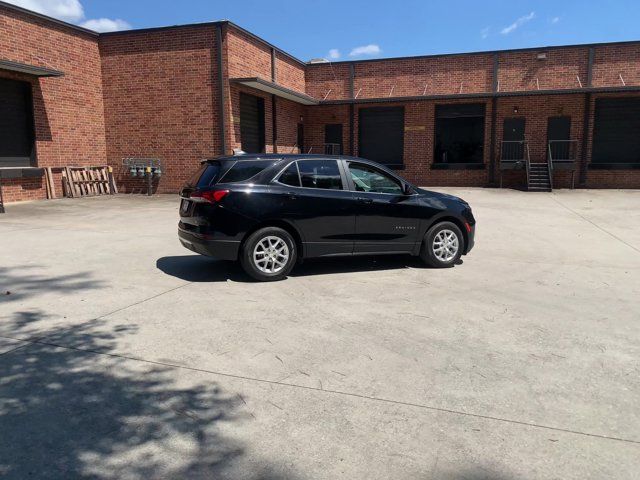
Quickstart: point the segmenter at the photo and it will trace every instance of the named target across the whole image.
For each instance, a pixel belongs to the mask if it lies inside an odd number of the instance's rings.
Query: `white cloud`
[[[560,17],[557,16],[552,18],[551,17],[550,22],[551,24],[555,24],[559,22],[560,21]]]
[[[341,56],[341,54],[339,50],[337,49],[330,49],[328,53],[328,58],[334,60],[339,59]]]
[[[116,19],[100,18],[98,19],[91,19],[81,23],[82,27],[99,32],[110,32],[130,29],[131,25],[127,22],[120,19]]]
[[[62,20],[72,22],[81,21],[84,17],[84,10],[79,0],[8,0],[8,2],[27,9]]]
[[[377,55],[381,53],[381,50],[379,46],[375,44],[369,44],[369,45],[353,48],[349,54],[352,57],[366,55]]]
[[[6,0],[7,2],[29,10],[61,20],[78,24],[89,29],[101,32],[113,31],[127,29],[132,27],[126,21],[119,19],[111,19],[103,18],[86,20],[84,9],[80,0]]]
[[[489,35],[490,29],[490,27],[484,27],[480,32],[481,37],[482,39],[486,39]]]
[[[514,22],[510,25],[502,29],[501,32],[503,35],[507,35],[511,33],[517,29],[521,26],[535,18],[535,12],[531,12],[527,15],[523,16],[519,18]]]

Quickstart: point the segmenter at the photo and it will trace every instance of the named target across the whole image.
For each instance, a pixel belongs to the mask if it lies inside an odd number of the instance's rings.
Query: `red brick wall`
[[[331,63],[307,65],[306,73],[306,94],[319,100],[337,100],[349,98],[349,65],[342,63],[332,64]]]
[[[0,6],[0,58],[17,62],[49,68],[65,72],[63,77],[37,79],[30,76],[0,72],[0,77],[26,81],[31,83],[34,108],[37,160],[38,167],[53,167],[69,165],[104,165],[106,161],[104,114],[99,51],[97,37],[86,33]],[[42,179],[25,178],[4,181],[5,201],[46,198],[46,193]],[[57,175],[56,190],[61,193],[62,186]]]
[[[584,97],[580,95],[568,95],[546,95],[499,98],[498,102],[496,126],[496,149],[495,174],[497,179],[500,174],[498,169],[504,122],[505,118],[525,118],[525,138],[529,144],[531,162],[547,162],[547,123],[549,117],[562,116],[571,117],[571,139],[577,140],[576,151],[578,162],[581,158],[581,146],[584,112]],[[522,171],[503,171],[504,186],[523,186],[526,182],[526,173]],[[554,175],[554,187],[566,188],[571,186],[571,173],[558,171]],[[578,170],[575,174],[576,186],[578,182]],[[517,114],[513,110],[517,108]]]
[[[580,88],[580,81],[586,87],[587,81],[588,49],[584,47],[571,48],[530,50],[518,52],[504,52],[499,54],[499,71],[498,75],[499,91],[504,92],[559,89],[566,88],[571,89]],[[546,53],[547,58],[543,60],[537,60],[538,53]]]
[[[202,159],[220,154],[217,76],[215,26],[198,26],[137,33],[126,33],[100,37],[103,79],[108,163],[114,167],[118,184],[125,191],[144,191],[144,179],[131,179],[122,166],[122,159],[126,157],[148,157],[161,159],[164,174],[156,184],[157,192],[176,192],[194,172]]]
[[[493,56],[489,54],[477,54],[473,55],[456,55],[436,57],[423,57],[354,63],[354,94],[359,99],[374,99],[378,98],[468,93],[482,93],[491,91],[493,64]],[[307,94],[321,100],[327,95],[327,100],[341,100],[349,98],[349,63],[330,63],[309,65],[307,72]]]
[[[420,185],[482,186],[487,184],[487,170],[435,170],[431,168],[434,160],[435,120],[435,104],[466,103],[470,100],[462,100],[401,102],[395,103],[372,103],[357,105],[354,109],[354,155],[358,156],[358,129],[359,109],[378,106],[405,106],[404,160],[405,168],[398,172],[409,180]],[[307,149],[311,146],[314,153],[322,153],[324,140],[324,128],[326,124],[343,123],[343,142],[345,154],[350,154],[349,141],[349,105],[344,105],[308,107],[305,117],[305,145]],[[476,100],[477,103],[487,103],[485,131],[485,163],[488,163],[489,153],[491,105],[484,100]]]
[[[493,67],[493,60],[491,55],[470,55],[460,56],[449,56],[367,62],[356,64],[354,82],[354,94],[360,91],[358,99],[429,95],[490,92]]]
[[[301,93],[305,93],[306,88],[305,79],[305,66],[280,53],[276,53],[276,71],[277,83],[282,86]]]
[[[144,183],[131,179],[121,166],[123,157],[155,157],[163,161],[164,176],[155,184],[158,192],[176,192],[204,158],[221,154],[216,34],[214,25],[191,26],[104,35],[99,37],[0,6],[0,58],[52,68],[65,72],[65,77],[37,79],[23,75],[4,73],[0,76],[27,81],[32,84],[39,166],[109,164],[115,167],[118,182],[124,191],[144,191]],[[421,100],[383,105],[405,105],[404,175],[422,185],[485,185],[489,182],[491,100],[485,99]],[[297,150],[297,125],[303,118],[306,151],[322,152],[324,140],[324,124],[342,122],[345,153],[349,153],[349,105],[304,106],[280,98],[276,99],[276,112],[272,112],[272,95],[231,84],[226,79],[238,77],[257,77],[272,80],[271,47],[230,24],[223,27],[223,67],[227,150],[240,147],[239,94],[243,91],[265,98],[265,151],[286,153]],[[354,91],[359,100],[434,95],[481,94],[492,91],[494,57],[493,53],[408,58],[354,63]],[[579,81],[586,85],[588,46],[498,53],[500,92],[579,88]],[[486,102],[485,170],[432,170],[436,103]],[[579,140],[577,155],[581,155],[584,97],[578,94],[499,98],[496,129],[496,157],[499,153],[504,117],[526,116],[526,134],[534,161],[546,159],[546,132],[548,116],[569,115],[572,119],[572,138]],[[321,100],[344,100],[350,97],[350,63],[304,65],[276,51],[276,74],[278,84]],[[640,44],[595,46],[593,86],[622,86],[621,75],[628,86],[640,85]],[[587,187],[640,187],[640,170],[615,171],[587,170]],[[5,195],[8,201],[46,196],[41,178],[5,181]],[[354,154],[358,153],[358,110],[375,104],[354,105]],[[523,172],[509,172],[506,185],[516,185],[523,181]],[[569,175],[557,172],[556,186],[569,186]],[[272,126],[274,114],[277,120],[277,138],[274,146]],[[535,57],[542,51],[548,56],[544,61]]]
[[[324,105],[307,107],[304,117],[305,154],[311,149],[311,153],[324,153],[325,130],[324,129],[326,124],[343,124],[343,146],[345,154],[350,154],[349,139],[349,107],[346,105],[338,105],[332,106]]]
[[[258,77],[271,82],[271,48],[232,26],[229,26],[226,30],[226,41],[228,72],[228,78]]]
[[[277,132],[277,149],[278,153],[300,153],[300,145],[297,144],[297,132],[301,117],[304,124],[304,117],[306,110],[304,106],[282,98],[276,98]]]
[[[597,87],[608,86],[622,86],[621,75],[624,81],[627,86],[640,85],[640,44],[626,45],[617,45],[596,47],[594,53],[594,58],[592,84]]]
[[[230,112],[230,125],[228,141],[230,150],[241,149],[240,110],[240,93],[250,94],[264,99],[265,111],[265,153],[272,153],[276,151],[280,153],[298,153],[297,136],[297,126],[302,116],[304,121],[305,110],[304,106],[276,96],[276,112],[277,130],[276,147],[274,149],[273,132],[272,101],[271,94],[238,85],[231,85],[229,89],[228,102],[228,108]]]

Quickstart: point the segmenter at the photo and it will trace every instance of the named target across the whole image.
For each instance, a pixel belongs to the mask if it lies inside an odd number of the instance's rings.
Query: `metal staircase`
[[[546,162],[535,163],[529,161],[527,164],[527,189],[530,191],[541,191],[548,192],[552,191],[552,177],[550,169],[550,163]]]

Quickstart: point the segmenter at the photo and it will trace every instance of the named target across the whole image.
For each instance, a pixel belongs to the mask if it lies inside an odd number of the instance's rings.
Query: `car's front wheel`
[[[423,261],[428,265],[437,268],[445,268],[453,266],[460,258],[462,254],[464,246],[464,238],[461,231],[457,225],[451,222],[444,221],[431,227],[425,236],[420,254]]]
[[[295,242],[291,236],[286,230],[276,227],[267,227],[259,230],[250,235],[244,243],[240,258],[243,269],[253,278],[260,281],[274,281],[282,279],[287,276],[295,264],[297,255]]]

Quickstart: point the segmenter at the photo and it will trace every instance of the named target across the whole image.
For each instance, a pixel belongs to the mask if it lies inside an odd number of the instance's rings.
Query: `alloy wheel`
[[[289,259],[290,254],[288,245],[282,238],[275,236],[267,236],[260,240],[256,245],[253,252],[253,260],[257,269],[264,273],[273,274],[277,273],[284,269]]]
[[[441,262],[449,262],[455,258],[459,249],[459,240],[456,234],[452,231],[447,229],[443,229],[436,234],[433,241],[432,248],[434,254]]]

